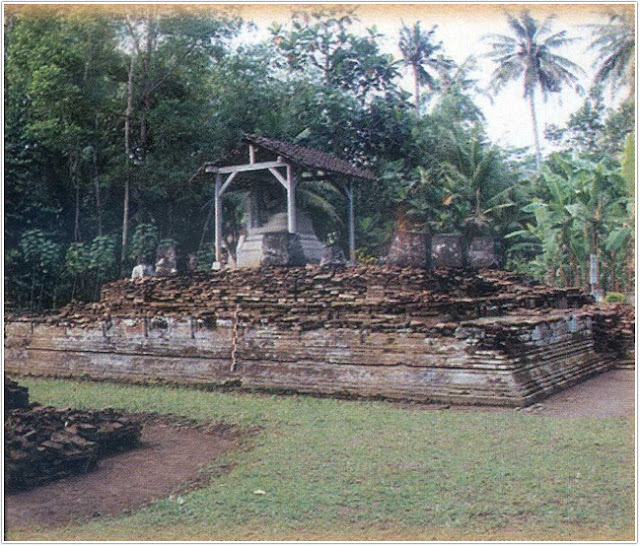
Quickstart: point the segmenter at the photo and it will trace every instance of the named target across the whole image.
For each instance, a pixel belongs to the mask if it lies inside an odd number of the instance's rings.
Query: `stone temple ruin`
[[[611,366],[633,350],[633,319],[615,309],[593,306],[590,298],[573,289],[552,289],[503,271],[434,271],[388,266],[359,266],[343,268],[311,267],[273,268],[195,273],[191,275],[151,278],[136,282],[124,280],[104,285],[100,302],[67,306],[56,317],[17,318],[6,323],[6,371],[15,373],[153,383],[162,382],[208,386],[229,386],[339,395],[368,396],[461,403],[520,406],[529,404]]]
[[[259,137],[248,137],[249,164],[238,164],[239,156],[203,166],[199,174],[213,173],[216,179],[216,204],[231,180],[252,183],[256,171],[266,169],[287,191],[286,216],[280,203],[258,221],[255,209],[245,242],[248,261],[261,266],[119,281],[103,285],[99,302],[70,304],[54,316],[14,317],[5,324],[5,370],[17,374],[222,387],[451,403],[526,406],[633,356],[634,316],[632,308],[594,304],[592,298],[575,289],[555,289],[505,271],[467,266],[495,265],[491,241],[473,241],[464,251],[445,237],[427,239],[410,233],[400,237],[390,252],[398,257],[381,266],[316,266],[315,242],[300,242],[295,203],[295,179],[308,173],[366,179],[369,175],[325,154]],[[350,253],[353,258],[353,197],[349,201]],[[220,261],[221,241],[216,237],[217,257]],[[221,208],[217,208],[216,225],[221,226]],[[353,196],[352,181],[343,185]],[[256,196],[251,207],[266,196]]]

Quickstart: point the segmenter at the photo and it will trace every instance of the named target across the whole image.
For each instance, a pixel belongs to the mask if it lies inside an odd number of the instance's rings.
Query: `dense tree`
[[[156,222],[163,238],[181,238],[192,228],[187,219],[199,218],[198,209],[204,200],[195,187],[185,187],[186,182],[204,158],[219,155],[225,147],[216,136],[216,126],[206,122],[212,111],[207,85],[210,71],[226,56],[228,40],[237,34],[241,24],[239,20],[180,10],[158,12],[150,6],[125,17],[122,25],[123,43],[128,46],[129,54],[126,99],[122,105],[125,114],[124,141],[125,160],[122,247],[121,262],[126,265],[127,234],[131,206],[133,220],[137,223]],[[186,216],[177,210],[194,211],[194,216]]]
[[[545,101],[550,93],[559,93],[564,85],[580,90],[577,74],[582,71],[574,62],[554,52],[557,48],[567,45],[573,40],[567,36],[567,31],[553,33],[551,29],[552,16],[541,22],[533,18],[526,10],[518,18],[508,14],[508,23],[514,36],[493,34],[488,37],[492,49],[488,56],[498,65],[492,74],[493,88],[496,93],[511,81],[520,79],[523,84],[524,98],[529,101],[530,111],[532,121],[537,169],[541,166],[542,157],[535,103],[536,90],[540,91]]]
[[[590,45],[590,49],[598,50],[598,58],[594,65],[597,69],[595,80],[600,83],[609,83],[613,91],[617,85],[629,85],[631,97],[635,91],[635,27],[631,11],[617,12],[608,13],[609,23],[592,26],[593,35],[594,39]]]
[[[421,29],[420,22],[416,22],[411,28],[403,24],[400,33],[399,47],[403,56],[402,63],[412,70],[414,82],[414,97],[416,112],[419,114],[422,102],[420,90],[425,84],[429,89],[434,90],[438,88],[438,79],[444,73],[453,68],[454,62],[443,54],[442,42],[434,42],[434,36],[437,29],[437,24],[426,32]]]
[[[594,86],[590,91],[583,104],[577,111],[571,114],[566,126],[550,125],[545,128],[545,136],[548,141],[567,152],[573,151],[592,158],[598,160],[608,157],[613,159],[622,152],[626,136],[633,132],[635,123],[634,106],[634,101],[625,101],[615,109],[607,108],[603,98],[601,86]]]
[[[563,286],[580,286],[589,290],[589,269],[590,255],[595,256],[600,266],[599,286],[609,289],[628,289],[633,281],[625,267],[626,250],[632,234],[630,208],[630,196],[619,164],[612,167],[606,159],[596,162],[573,156],[554,154],[541,170],[538,182],[533,188],[530,203],[522,208],[533,216],[524,229],[510,233],[511,238],[524,238],[533,237],[539,246],[539,253],[525,268],[528,272],[537,274],[551,284]]]
[[[288,24],[273,25],[269,40],[247,44],[240,19],[186,6],[167,8],[140,5],[115,12],[51,7],[44,11],[23,7],[9,9],[5,21],[5,301],[10,308],[40,310],[76,298],[95,298],[102,283],[129,273],[134,255],[152,261],[158,248],[174,241],[181,254],[197,253],[205,269],[212,260],[212,184],[190,179],[201,164],[230,152],[244,132],[263,134],[324,150],[372,170],[378,180],[358,185],[356,193],[358,257],[372,262],[383,256],[395,229],[490,234],[504,239],[509,266],[559,284],[586,283],[589,253],[597,255],[604,289],[629,290],[634,276],[634,101],[629,99],[610,109],[596,87],[566,125],[548,127],[547,136],[561,153],[548,158],[538,172],[524,149],[501,149],[490,142],[477,100],[480,94],[473,57],[456,67],[446,58],[432,30],[404,26],[400,37],[406,47],[401,60],[383,52],[381,36],[375,29],[361,29],[353,12],[296,13]],[[564,83],[574,84],[575,66],[554,51],[569,41],[564,32],[552,34],[549,26],[525,14],[509,21],[517,37],[495,39],[494,57],[501,51],[504,64],[495,73],[498,88],[512,77],[523,77],[526,97],[534,108],[534,94],[556,93]],[[344,194],[323,182],[299,186],[298,206],[310,215],[322,240],[346,243]],[[232,259],[245,220],[246,187],[232,188],[223,196],[224,246]],[[399,76],[402,63],[417,70],[417,105],[425,86],[430,88],[430,105],[418,117]],[[530,71],[524,61],[536,61]]]
[[[274,43],[283,58],[283,64],[292,71],[303,73],[308,81],[330,88],[347,92],[363,104],[373,93],[386,91],[393,87],[397,72],[390,55],[381,53],[377,40],[382,36],[374,29],[367,29],[366,35],[361,36],[352,32],[350,28],[358,19],[351,14],[341,14],[336,11],[318,11],[310,13],[305,12],[293,14],[291,28],[275,23],[271,28]]]

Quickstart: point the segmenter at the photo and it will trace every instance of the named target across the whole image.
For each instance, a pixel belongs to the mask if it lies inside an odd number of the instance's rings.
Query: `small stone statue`
[[[321,266],[332,265],[332,266],[345,265],[347,261],[345,254],[342,248],[337,244],[333,244],[326,246],[323,250],[323,254],[320,263]]]
[[[188,256],[188,261],[187,268],[189,272],[195,272],[198,268],[198,258],[196,254],[191,252]]]
[[[161,276],[171,275],[177,273],[177,257],[174,245],[170,244],[168,245],[158,247],[156,255],[157,255],[156,268],[156,275]]]
[[[131,280],[134,280],[154,276],[155,272],[152,266],[145,263],[141,262],[133,268],[131,276]]]

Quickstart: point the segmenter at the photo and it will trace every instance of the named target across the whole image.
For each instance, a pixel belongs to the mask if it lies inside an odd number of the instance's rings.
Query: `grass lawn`
[[[115,407],[131,411],[152,411],[184,415],[199,420],[220,420],[246,427],[263,427],[249,438],[247,448],[213,464],[236,463],[232,470],[217,476],[207,488],[187,494],[183,505],[165,499],[131,514],[55,528],[9,531],[8,540],[470,540],[634,540],[634,420],[630,418],[590,419],[551,418],[512,412],[483,412],[433,411],[373,401],[346,401],[298,396],[274,396],[243,393],[201,392],[195,390],[25,379],[20,382],[30,388],[30,398],[44,404],[85,408]]]

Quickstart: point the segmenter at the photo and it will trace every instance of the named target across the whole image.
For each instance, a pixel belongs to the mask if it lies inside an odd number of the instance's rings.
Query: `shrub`
[[[605,302],[610,303],[623,303],[626,301],[626,297],[624,294],[617,292],[611,292],[606,295],[606,296],[604,300]]]

